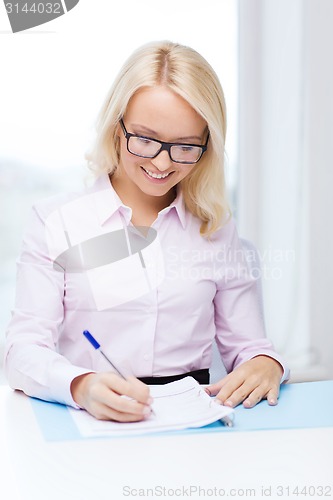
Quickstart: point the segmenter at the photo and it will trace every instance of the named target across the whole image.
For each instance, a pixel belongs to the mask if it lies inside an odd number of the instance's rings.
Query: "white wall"
[[[237,217],[241,234],[256,243],[262,258],[267,333],[281,353],[285,355],[293,370],[294,380],[333,377],[333,349],[329,313],[330,291],[329,286],[332,269],[327,259],[332,242],[329,226],[333,207],[329,192],[332,185],[331,152],[329,147],[332,142],[333,99],[332,56],[329,52],[333,44],[333,3],[329,0],[250,0],[240,0],[240,115],[240,180],[238,196],[239,200]]]
[[[305,28],[307,35],[304,50],[306,54],[304,68],[305,94],[305,103],[304,120],[306,124],[306,129],[304,141],[304,154],[309,177],[309,303],[311,311],[310,318],[311,348],[316,361],[329,372],[331,378],[333,378],[333,295],[332,291],[333,275],[333,198],[332,194],[333,186],[333,32],[333,1],[325,1],[313,2],[306,0]]]

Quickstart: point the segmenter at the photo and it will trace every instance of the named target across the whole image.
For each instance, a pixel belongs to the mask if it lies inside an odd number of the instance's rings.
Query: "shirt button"
[[[145,354],[143,357],[144,360],[147,361],[151,358],[150,357],[149,354]]]

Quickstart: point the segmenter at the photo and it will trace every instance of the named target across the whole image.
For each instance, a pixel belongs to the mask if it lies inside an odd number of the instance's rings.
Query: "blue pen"
[[[90,332],[86,329],[84,332],[83,330],[83,334],[86,338],[96,350],[98,350],[108,362],[111,366],[122,378],[126,380],[126,378],[114,364],[102,350],[100,345]]]
[[[225,426],[229,427],[233,427],[233,419],[228,416],[224,416],[226,417],[222,417],[220,420]]]
[[[83,334],[86,338],[96,350],[98,350],[108,362],[115,371],[125,380],[126,380],[126,378],[114,364],[102,350],[100,345],[90,332],[86,330],[82,332],[84,333]],[[153,409],[151,409],[151,414],[155,415],[155,413]]]

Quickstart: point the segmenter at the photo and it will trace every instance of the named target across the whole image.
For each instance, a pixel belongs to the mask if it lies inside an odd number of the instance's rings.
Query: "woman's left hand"
[[[247,408],[252,408],[263,399],[267,399],[269,405],[276,405],[278,401],[280,382],[283,372],[282,366],[273,358],[263,355],[259,355],[242,364],[217,383],[209,385],[206,389],[206,393],[216,397],[226,406],[234,407],[243,402],[243,406]]]

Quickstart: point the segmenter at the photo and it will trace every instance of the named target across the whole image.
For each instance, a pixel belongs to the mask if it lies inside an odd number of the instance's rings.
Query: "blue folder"
[[[278,406],[269,406],[266,400],[261,401],[258,405],[251,409],[246,409],[241,405],[235,409],[234,427],[228,428],[219,422],[200,428],[160,433],[158,435],[168,435],[176,433],[203,432],[228,432],[308,428],[333,427],[333,380],[328,381],[312,382],[282,385]],[[83,439],[92,439],[81,436],[66,406],[54,403],[50,403],[36,399],[31,398],[32,407],[45,440],[50,441],[57,441]],[[115,439],[112,435],[111,439]]]

